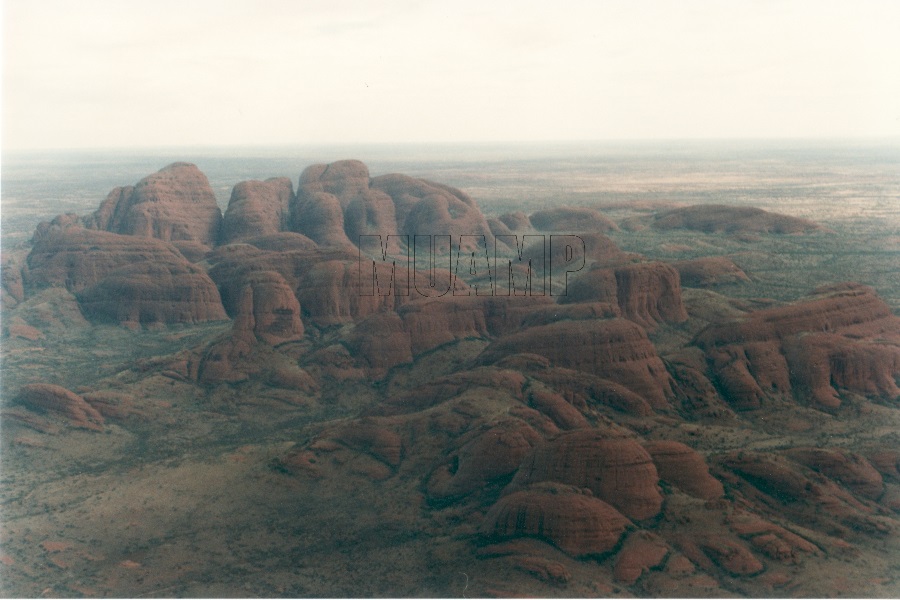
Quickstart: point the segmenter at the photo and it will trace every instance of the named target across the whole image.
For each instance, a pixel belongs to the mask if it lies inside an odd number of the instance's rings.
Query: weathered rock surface
[[[102,280],[78,293],[78,301],[85,315],[93,321],[118,323],[130,327],[135,327],[177,323],[196,323],[227,319],[217,288],[203,270],[182,259],[167,261],[145,261],[121,267],[105,276]]]
[[[223,221],[221,243],[226,244],[279,233],[287,230],[290,223],[290,206],[294,199],[293,185],[289,178],[271,178],[265,181],[254,180],[241,182],[235,185]]]
[[[247,276],[235,319],[246,325],[257,339],[271,345],[303,338],[304,328],[301,318],[301,307],[296,297],[281,275],[275,271],[260,271]]]
[[[698,335],[696,343],[706,351],[725,398],[738,410],[758,408],[769,395],[795,395],[822,409],[834,409],[840,404],[839,389],[845,389],[865,395],[895,398],[900,392],[895,380],[900,373],[900,321],[870,287],[853,284],[842,284],[819,289],[810,299],[787,305],[753,312],[738,320],[710,326]]]
[[[533,447],[542,441],[542,437],[531,426],[519,419],[505,419],[488,428],[482,428],[472,434],[465,436],[458,449],[448,454],[448,462],[434,470],[427,483],[427,491],[430,498],[440,500],[461,496],[483,489],[486,485],[513,474],[523,459]]]
[[[76,226],[52,232],[42,236],[35,243],[27,259],[28,270],[26,284],[30,289],[54,286],[63,287],[72,292],[78,292],[97,283],[116,269],[141,262],[164,263],[185,262],[184,258],[174,246],[163,241],[100,231],[87,230]]]
[[[828,477],[837,481],[861,496],[876,501],[884,491],[883,479],[880,473],[861,455],[838,448],[822,448],[802,447],[790,449],[787,453],[788,457],[817,471]]]
[[[652,441],[643,443],[644,448],[650,453],[661,479],[673,484],[683,491],[695,497],[707,500],[721,497],[724,492],[721,482],[710,475],[708,467],[704,459],[696,451],[684,444],[673,441]]]
[[[192,163],[176,162],[145,178],[133,186],[128,186],[114,189],[93,215],[84,220],[88,228],[135,236],[155,238],[171,242],[184,241],[197,242],[206,246],[213,246],[218,240],[222,219],[222,215],[206,176]]]
[[[655,215],[652,226],[658,229],[687,229],[710,233],[768,233],[785,234],[806,233],[823,229],[817,223],[804,219],[766,211],[758,208],[721,205],[696,205],[672,210]]]
[[[615,579],[627,585],[632,585],[645,573],[659,566],[669,553],[670,549],[664,540],[649,532],[639,531],[629,535],[617,557],[614,572]]]
[[[508,489],[513,490],[520,489],[526,485],[544,481],[554,481],[590,489],[595,496],[611,504],[629,518],[642,520],[650,518],[659,513],[663,501],[658,486],[658,475],[651,457],[636,440],[611,437],[607,432],[596,429],[580,429],[562,434],[557,438],[536,447],[523,462]]]
[[[502,539],[524,536],[532,536],[547,540],[574,557],[603,556],[615,548],[629,524],[628,520],[608,504],[576,488],[556,483],[545,483],[535,485],[501,498],[486,515],[480,530],[482,534],[490,539]]]
[[[630,321],[622,319],[590,321],[562,321],[543,326],[533,327],[500,338],[491,344],[482,354],[480,360],[484,363],[497,362],[505,356],[526,351],[546,357],[553,365],[585,372],[617,382],[645,399],[654,408],[661,409],[667,406],[667,398],[672,392],[672,382],[670,377],[643,329]]]
[[[567,295],[559,300],[564,303],[593,301],[607,303],[615,303],[625,317],[647,328],[652,328],[661,322],[682,322],[688,318],[682,301],[679,275],[675,269],[663,262],[628,265],[614,269],[594,269],[570,282]]]
[[[98,431],[103,431],[104,417],[82,397],[60,386],[51,384],[36,383],[23,386],[17,396],[16,401],[30,409],[64,418],[71,426]]]

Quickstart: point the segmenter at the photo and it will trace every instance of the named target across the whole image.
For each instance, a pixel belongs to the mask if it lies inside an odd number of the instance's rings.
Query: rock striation
[[[218,240],[222,219],[222,215],[206,176],[192,163],[176,162],[143,179],[133,186],[120,187],[113,189],[96,212],[84,220],[88,228],[122,234],[159,239],[174,242],[195,242],[211,248]]]
[[[576,558],[605,555],[616,548],[630,522],[612,506],[574,487],[552,483],[532,485],[502,498],[486,514],[479,531],[489,539],[505,539],[517,537],[537,537],[552,543],[568,554]]]
[[[870,287],[850,283],[820,288],[808,299],[796,303],[753,312],[740,319],[710,326],[699,334],[695,341],[705,351],[724,397],[738,410],[759,408],[766,397],[795,395],[821,409],[832,410],[841,405],[839,390],[849,390],[863,395],[896,398],[900,392],[895,380],[900,373],[900,321]]]
[[[560,321],[546,325],[532,327],[499,338],[486,348],[479,359],[484,363],[494,363],[507,356],[525,351],[545,357],[555,366],[577,370],[616,382],[643,398],[655,409],[665,409],[668,405],[667,399],[672,393],[672,380],[644,330],[633,322],[623,319]]]
[[[520,489],[527,485],[546,481],[557,482],[589,489],[598,498],[612,505],[628,518],[641,520],[651,518],[659,513],[663,501],[658,486],[658,475],[650,454],[635,440],[609,436],[607,432],[591,428],[567,432],[552,440],[536,447],[523,462],[509,487],[510,491]]]
[[[102,415],[82,397],[58,385],[39,383],[23,385],[15,400],[29,409],[63,418],[71,425],[75,427],[97,431],[103,431],[104,419]]]
[[[254,180],[241,182],[234,186],[228,206],[224,216],[220,243],[227,244],[259,237],[277,234],[288,229],[290,218],[290,208],[294,200],[293,186],[290,179],[282,177],[269,179],[265,181]]]

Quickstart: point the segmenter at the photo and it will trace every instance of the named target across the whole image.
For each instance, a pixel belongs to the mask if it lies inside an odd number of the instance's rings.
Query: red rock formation
[[[241,182],[235,185],[223,221],[221,243],[226,244],[278,233],[286,230],[289,225],[290,215],[290,206],[294,198],[293,186],[289,178],[273,178],[265,181],[254,180]]]
[[[717,564],[731,575],[753,575],[762,571],[764,566],[743,543],[725,536],[710,535],[702,539],[699,544],[702,550]]]
[[[521,373],[489,367],[482,367],[452,374],[448,376],[441,377],[400,394],[388,395],[380,409],[384,412],[391,414],[399,412],[411,412],[423,410],[429,407],[438,405],[467,391],[479,388],[508,393],[515,399],[524,400],[523,390],[526,379]]]
[[[874,500],[878,499],[884,491],[882,476],[863,456],[846,450],[835,448],[820,448],[804,447],[791,449],[787,453],[788,457],[817,471],[830,478],[839,482],[861,496]]]
[[[742,207],[722,205],[697,205],[672,210],[655,215],[652,226],[658,229],[687,229],[711,233],[765,233],[788,234],[805,233],[821,230],[821,226],[808,220],[770,212],[754,207]]]
[[[464,437],[458,450],[451,452],[448,456],[448,463],[437,468],[428,479],[427,490],[429,497],[435,500],[441,500],[463,496],[483,488],[490,483],[514,473],[523,459],[533,447],[542,441],[542,437],[526,423],[518,419],[504,419],[487,428],[478,430]]]
[[[679,273],[682,285],[692,287],[706,287],[723,284],[745,282],[749,282],[750,278],[731,259],[724,257],[705,257],[692,260],[680,261],[670,263]]]
[[[487,333],[482,303],[477,298],[463,297],[455,297],[450,299],[443,298],[419,300],[405,304],[397,310],[409,334],[412,352],[415,357],[424,352],[453,341],[472,337],[476,338],[485,337]]]
[[[26,283],[29,288],[40,288],[52,286],[64,287],[73,292],[78,292],[97,283],[116,269],[141,262],[168,263],[186,261],[172,245],[162,241],[99,231],[86,230],[79,227],[71,227],[42,236],[35,243],[27,259],[28,270]]]
[[[648,416],[653,414],[653,409],[644,398],[618,383],[588,373],[562,368],[549,368],[541,364],[537,370],[529,369],[531,376],[540,381],[556,389],[569,402],[577,407],[584,407],[594,404],[605,405],[635,416]]]
[[[38,383],[23,386],[19,392],[16,401],[30,409],[45,413],[51,413],[64,418],[73,426],[98,431],[103,431],[104,418],[100,413],[80,396],[62,387],[55,385]]]
[[[645,327],[651,328],[664,321],[673,322],[682,322],[688,318],[681,297],[681,288],[678,272],[667,264],[658,262],[629,265],[613,269],[600,269],[592,270],[570,282],[567,295],[560,299],[561,303],[592,301],[603,302],[615,302],[625,317]]]
[[[349,447],[369,454],[391,467],[395,468],[399,466],[402,458],[403,448],[402,440],[397,433],[377,422],[364,419],[344,426],[331,435],[332,438]]]
[[[669,548],[665,541],[654,534],[644,531],[640,531],[630,534],[618,555],[614,570],[614,576],[616,580],[627,585],[632,585],[646,572],[661,565],[663,561],[669,553]]]
[[[645,449],[650,453],[661,479],[673,484],[683,491],[695,497],[707,500],[721,497],[724,492],[721,482],[710,475],[706,462],[697,452],[684,444],[673,441],[651,441],[643,444]]]
[[[374,177],[371,181],[371,189],[383,192],[392,198],[395,208],[397,230],[403,235],[452,235],[454,245],[460,242],[459,236],[483,236],[488,248],[492,250],[494,246],[494,238],[485,218],[471,198],[460,190],[433,182],[397,174]],[[464,250],[473,248],[472,244],[464,244]]]
[[[355,358],[369,369],[370,377],[377,380],[383,378],[390,369],[401,364],[407,364],[413,362],[412,346],[410,335],[399,315],[391,310],[374,314],[359,322],[344,342]]]
[[[615,548],[629,524],[628,520],[608,504],[573,487],[553,483],[537,484],[501,498],[486,515],[480,530],[483,535],[492,539],[501,539],[523,536],[534,536],[551,542],[565,552],[575,557],[602,556]]]
[[[499,338],[484,351],[480,359],[483,363],[493,363],[508,355],[525,351],[547,357],[553,365],[578,370],[617,382],[645,399],[655,408],[664,408],[668,405],[666,397],[672,394],[672,381],[643,329],[629,321],[621,319],[589,321],[564,321],[531,328]]]
[[[340,199],[336,196],[322,192],[310,192],[302,188],[298,192],[296,200],[292,209],[292,230],[307,236],[321,246],[352,250],[355,247],[344,231],[344,215]]]
[[[789,502],[813,497],[819,493],[817,486],[782,457],[762,453],[741,451],[729,453],[720,459],[725,467],[739,474],[761,491],[783,502]]]
[[[862,394],[892,398],[900,394],[895,379],[900,373],[900,318],[894,317],[890,309],[870,288],[856,284],[845,284],[819,289],[811,299],[788,305],[756,311],[739,320],[711,326],[698,335],[696,343],[706,350],[726,399],[739,409],[757,408],[768,395],[793,393],[806,398],[819,408],[832,409],[841,404],[837,389],[847,389]]]
[[[327,164],[317,164],[306,168],[300,177],[298,190],[302,190],[306,193],[327,193],[342,199],[341,207],[345,208],[351,199],[368,189],[370,180],[368,168],[365,164],[357,160],[342,160]]]
[[[146,261],[122,267],[110,273],[97,283],[82,290],[78,295],[78,300],[84,314],[91,320],[117,323],[130,327],[177,323],[195,323],[227,319],[217,288],[203,270],[181,259],[169,261]]]
[[[287,251],[313,251],[317,250],[317,244],[306,236],[295,232],[284,231],[283,232],[248,238],[242,241],[262,250],[286,252]]]
[[[245,280],[245,288],[237,308],[237,314],[243,319],[249,319],[248,325],[257,339],[271,345],[301,339],[304,333],[304,327],[300,316],[301,308],[296,296],[280,274],[274,270],[251,273]]]
[[[732,531],[749,540],[754,548],[772,558],[788,564],[798,564],[806,554],[819,554],[819,548],[807,540],[779,526],[764,520],[756,515],[740,511],[729,517],[728,523]]]
[[[530,216],[530,223],[537,229],[541,231],[580,234],[614,231],[619,229],[613,221],[596,210],[588,208],[576,207],[560,207],[536,212]]]
[[[530,392],[530,405],[549,417],[562,429],[567,430],[588,427],[589,423],[582,413],[565,399],[561,394],[535,389]]]
[[[193,163],[174,163],[143,179],[134,186],[114,189],[93,215],[85,220],[88,228],[135,236],[156,238],[166,241],[191,241],[212,247],[218,239],[222,216],[214,194],[205,175]]]
[[[635,519],[648,519],[659,513],[662,503],[662,498],[659,492],[657,471],[649,454],[635,440],[610,437],[606,432],[596,429],[581,429],[565,433],[553,440],[538,446],[523,462],[509,488],[514,491],[528,484],[546,481],[554,481],[589,489],[599,498],[613,505],[626,516]]]

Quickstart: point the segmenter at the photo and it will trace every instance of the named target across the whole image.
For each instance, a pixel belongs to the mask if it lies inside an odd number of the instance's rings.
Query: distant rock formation
[[[288,229],[290,218],[290,207],[294,200],[293,184],[289,178],[282,177],[269,179],[265,181],[243,181],[234,186],[229,204],[224,216],[222,230],[221,243],[226,244],[280,233]]]
[[[115,188],[92,216],[84,219],[88,228],[141,237],[155,238],[175,243],[192,241],[211,248],[218,241],[222,215],[206,176],[192,163],[176,162],[145,178],[133,186]]]
[[[530,217],[530,222],[536,230],[547,232],[574,233],[600,233],[619,230],[618,226],[610,219],[595,209],[578,207],[559,207],[535,212]]]
[[[707,287],[723,284],[749,282],[751,278],[730,259],[725,257],[705,257],[697,259],[670,263],[679,273],[682,285],[692,287]]]
[[[822,226],[810,220],[770,212],[754,207],[719,205],[696,205],[682,208],[678,208],[655,215],[652,221],[652,226],[657,229],[686,229],[700,231],[706,233],[762,233],[791,234],[806,233],[822,230]]]

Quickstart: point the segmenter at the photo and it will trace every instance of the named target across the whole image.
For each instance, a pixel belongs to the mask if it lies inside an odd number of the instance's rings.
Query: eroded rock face
[[[192,163],[176,162],[143,179],[135,185],[114,189],[93,215],[85,220],[87,228],[134,236],[155,238],[175,242],[184,241],[197,242],[206,246],[213,246],[218,240],[222,219],[222,215],[206,176]]]
[[[672,210],[656,215],[652,223],[653,227],[659,229],[687,229],[711,233],[769,233],[784,234],[807,233],[823,229],[817,223],[804,219],[767,211],[753,207],[742,207],[722,205],[697,205]]]
[[[49,413],[63,418],[76,427],[98,431],[103,431],[104,417],[82,397],[60,386],[51,384],[36,383],[23,386],[15,400],[30,409],[45,413]]]
[[[529,484],[545,481],[554,481],[590,489],[595,496],[611,504],[629,518],[641,520],[650,518],[659,513],[662,503],[658,487],[658,474],[650,456],[637,441],[609,436],[606,432],[596,429],[579,429],[562,435],[537,447],[523,462],[509,488],[515,490]]]
[[[100,231],[87,230],[80,227],[71,227],[41,236],[35,243],[27,259],[28,271],[27,286],[31,288],[64,287],[71,292],[77,292],[96,284],[116,269],[143,262],[177,263],[186,261],[175,247],[163,241]]]
[[[78,301],[85,315],[93,321],[112,322],[132,327],[177,323],[196,323],[227,319],[217,288],[203,270],[182,259],[164,262],[146,261],[122,267],[113,271],[97,283],[82,290],[78,295]]]
[[[226,244],[279,233],[288,229],[290,217],[290,206],[294,199],[293,185],[289,178],[274,178],[263,181],[254,180],[241,182],[234,186],[229,204],[224,216],[222,230],[221,243]]]
[[[549,359],[554,366],[569,368],[599,376],[616,382],[641,396],[655,408],[665,408],[668,404],[666,398],[673,392],[671,379],[643,329],[630,321],[622,319],[609,320],[563,321],[543,326],[533,327],[500,338],[491,344],[480,357],[483,363],[493,363],[508,355],[525,351],[543,356]]]
[[[682,443],[671,441],[653,441],[642,444],[652,457],[660,478],[673,484],[683,491],[695,497],[707,500],[721,497],[724,492],[721,482],[710,475],[706,462],[696,451]]]
[[[614,570],[615,579],[627,585],[632,585],[645,573],[660,565],[669,553],[670,549],[664,540],[653,534],[645,531],[641,531],[630,534],[618,555]]]
[[[791,449],[786,453],[790,458],[815,470],[830,478],[835,480],[859,495],[876,501],[885,491],[881,474],[861,455],[841,449],[833,448],[814,448],[808,447]]]
[[[480,530],[483,535],[491,539],[503,539],[523,536],[528,537],[538,537],[554,544],[568,554],[574,557],[603,556],[616,547],[629,524],[629,520],[608,504],[576,488],[556,483],[545,483],[530,486],[500,499],[486,515]]]
[[[234,319],[247,323],[256,339],[271,345],[303,338],[304,328],[301,318],[301,307],[296,297],[281,275],[274,271],[264,271],[253,274],[246,279],[244,291],[237,309],[238,316]]]
[[[792,304],[753,312],[741,319],[711,326],[699,334],[695,342],[706,351],[725,398],[738,410],[758,408],[767,396],[794,394],[820,408],[833,409],[840,405],[839,389],[845,389],[865,395],[895,398],[900,392],[895,381],[900,372],[900,321],[870,287],[853,284],[843,284],[819,289],[810,299]]]
[[[514,473],[523,459],[534,446],[542,441],[542,437],[531,426],[519,419],[506,419],[489,428],[481,430],[467,437],[459,448],[448,456],[449,462],[437,468],[430,476],[427,486],[427,491],[430,498],[440,500],[462,496],[480,490],[490,483]]]
[[[682,301],[680,281],[678,272],[667,264],[657,262],[629,265],[613,269],[594,269],[570,283],[567,295],[560,300],[565,303],[592,301],[601,302],[614,302],[625,317],[647,328],[652,328],[661,322],[682,322],[688,318]]]
[[[25,296],[23,279],[21,268],[17,261],[10,260],[4,257],[2,265],[0,268],[0,288],[2,288],[2,303],[6,308],[10,308],[23,301]]]

